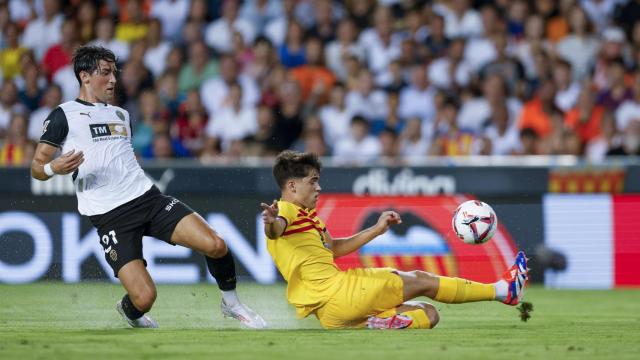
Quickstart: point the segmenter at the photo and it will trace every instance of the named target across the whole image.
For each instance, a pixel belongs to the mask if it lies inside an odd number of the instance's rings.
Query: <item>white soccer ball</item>
[[[461,204],[454,212],[452,220],[452,227],[458,238],[468,244],[481,244],[487,242],[494,234],[498,225],[498,219],[493,209],[487,204],[478,200],[470,200]]]

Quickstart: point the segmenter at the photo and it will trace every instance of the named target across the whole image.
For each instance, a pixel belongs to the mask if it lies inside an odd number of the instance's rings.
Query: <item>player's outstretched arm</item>
[[[334,254],[334,257],[338,257],[346,255],[355,251],[378,236],[384,234],[389,228],[392,225],[398,224],[402,222],[399,214],[394,211],[385,211],[380,216],[376,224],[375,225],[347,238],[342,238],[332,239],[328,232],[325,232],[327,244]]]
[[[263,208],[262,217],[263,221],[265,225],[265,233],[268,238],[273,239],[280,237],[283,233],[286,227],[286,221],[281,217],[277,215],[279,211],[277,201],[273,199],[273,203],[270,205],[264,204],[266,203],[261,203],[261,207]]]
[[[47,180],[56,174],[68,174],[74,172],[84,161],[83,153],[72,150],[52,160],[58,148],[54,146],[44,143],[39,143],[35,151],[31,166],[31,174],[33,178],[40,180]],[[48,170],[44,169],[46,165],[49,169]]]

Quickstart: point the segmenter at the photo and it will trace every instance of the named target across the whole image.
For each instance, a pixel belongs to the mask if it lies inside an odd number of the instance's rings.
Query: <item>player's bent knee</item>
[[[204,254],[209,257],[214,258],[219,258],[223,256],[228,252],[226,244],[223,239],[213,233],[212,235],[209,235],[205,242],[206,244],[203,250]]]

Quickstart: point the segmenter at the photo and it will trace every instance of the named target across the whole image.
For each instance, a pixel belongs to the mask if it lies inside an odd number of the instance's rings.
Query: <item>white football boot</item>
[[[234,305],[229,305],[225,303],[224,298],[221,303],[221,310],[224,317],[229,318],[233,318],[239,321],[242,325],[252,329],[263,329],[267,327],[265,320],[258,314],[247,306],[239,302]]]
[[[122,317],[131,327],[136,328],[158,328],[158,325],[156,321],[147,315],[144,315],[137,319],[133,320],[129,319],[125,313],[122,304],[121,300],[116,303],[116,308],[118,312]]]

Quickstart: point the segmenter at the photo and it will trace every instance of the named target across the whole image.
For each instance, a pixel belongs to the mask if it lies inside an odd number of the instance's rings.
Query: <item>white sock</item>
[[[500,280],[495,283],[494,284],[496,296],[496,300],[499,301],[504,301],[507,299],[508,293],[508,283],[504,280]]]
[[[240,301],[235,290],[231,290],[227,291],[221,291],[222,293],[222,297],[225,303],[226,304],[232,306],[240,303]]]

